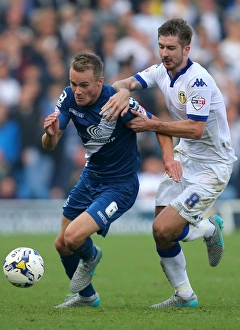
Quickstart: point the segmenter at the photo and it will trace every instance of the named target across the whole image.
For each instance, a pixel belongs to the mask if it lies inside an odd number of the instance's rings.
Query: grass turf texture
[[[104,254],[94,276],[93,283],[101,298],[101,305],[97,308],[85,307],[62,309],[53,309],[55,305],[63,302],[65,295],[69,293],[69,283],[54,247],[55,236],[51,235],[34,236],[36,235],[0,236],[0,255],[2,262],[7,254],[13,249],[20,246],[32,247],[41,254],[45,262],[45,273],[41,281],[33,287],[25,289],[13,287],[5,278],[1,270],[0,275],[1,290],[0,309],[0,329],[17,330],[71,330],[75,329],[104,330],[162,330],[215,330],[234,330],[240,329],[240,291],[240,264],[239,251],[240,232],[224,237],[226,250],[223,260],[215,269],[208,266],[206,247],[202,240],[182,244],[186,256],[188,273],[193,287],[198,297],[200,306],[198,308],[170,309],[150,309],[149,306],[169,298],[173,291],[160,269],[158,258],[151,235],[115,235],[111,234],[105,239],[96,235],[93,236],[95,244],[101,246]]]

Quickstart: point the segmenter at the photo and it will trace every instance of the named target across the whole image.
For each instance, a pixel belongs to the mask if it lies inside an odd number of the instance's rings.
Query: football
[[[3,270],[4,274],[9,282],[13,285],[20,288],[27,288],[32,286],[39,282],[42,277],[44,273],[44,262],[41,256],[38,252],[31,248],[25,247],[20,247],[11,251],[6,257],[3,264]]]

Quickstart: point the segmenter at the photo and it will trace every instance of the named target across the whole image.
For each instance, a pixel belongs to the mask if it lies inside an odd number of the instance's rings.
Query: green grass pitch
[[[65,295],[69,293],[69,280],[65,274],[54,246],[55,235],[32,235],[0,236],[0,255],[2,262],[7,254],[13,249],[20,246],[27,246],[36,249],[42,256],[45,262],[45,273],[41,281],[33,287],[25,289],[15,287],[8,282],[1,271],[0,276],[1,291],[0,298],[0,329],[17,330],[76,330],[80,329],[93,330],[224,330],[240,330],[240,231],[228,236],[224,236],[226,250],[223,260],[215,269],[208,266],[206,247],[202,240],[182,244],[187,260],[187,269],[191,283],[198,297],[200,306],[197,308],[173,309],[149,309],[150,305],[164,300],[172,296],[173,290],[162,273],[151,234],[131,235],[116,235],[110,233],[105,239],[96,235],[93,236],[94,242],[103,249],[103,257],[97,268],[93,279],[93,283],[101,298],[101,305],[97,308],[85,307],[66,309],[53,309],[55,305],[63,302]]]

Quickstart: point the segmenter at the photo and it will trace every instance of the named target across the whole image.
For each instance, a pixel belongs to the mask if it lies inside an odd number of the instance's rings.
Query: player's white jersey
[[[194,139],[181,138],[177,148],[184,153],[190,158],[198,159],[202,162],[218,162],[231,163],[236,160],[235,154],[231,144],[231,139],[226,114],[226,108],[220,91],[212,77],[199,63],[192,62],[189,58],[187,66],[180,71],[173,80],[169,75],[165,67],[161,64],[154,65],[134,76],[142,85],[143,88],[148,88],[158,86],[164,97],[166,105],[171,115],[174,120],[180,120],[191,119],[197,121],[202,121],[206,122],[206,128],[202,138],[198,140]]]

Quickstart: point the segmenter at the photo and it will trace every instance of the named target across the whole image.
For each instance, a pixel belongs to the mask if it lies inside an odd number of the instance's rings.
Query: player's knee
[[[64,237],[65,241],[65,244],[67,248],[71,251],[75,250],[79,245],[77,241],[74,237],[74,236],[68,233],[66,233]]]
[[[65,250],[66,248],[63,240],[61,240],[58,236],[55,241],[55,247],[57,251],[61,254],[61,252]]]
[[[153,235],[156,241],[170,242],[171,241],[171,237],[165,227],[160,225],[161,224],[157,223],[154,222],[152,227],[153,231]]]
[[[78,235],[70,231],[68,231],[66,230],[64,238],[66,247],[71,251],[74,251],[85,242],[86,238],[86,237],[78,233]]]

